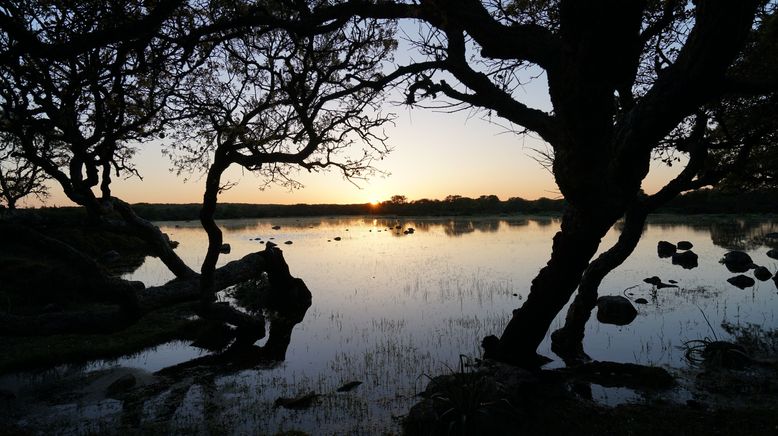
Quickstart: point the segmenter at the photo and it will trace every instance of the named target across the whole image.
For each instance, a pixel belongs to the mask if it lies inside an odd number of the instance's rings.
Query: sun
[[[374,197],[371,197],[369,201],[370,205],[373,206],[377,206],[382,202]]]

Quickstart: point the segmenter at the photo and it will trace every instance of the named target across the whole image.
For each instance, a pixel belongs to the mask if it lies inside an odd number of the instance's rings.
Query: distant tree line
[[[668,213],[700,214],[707,213],[778,213],[778,190],[773,189],[742,192],[731,190],[705,189],[686,193],[677,197],[658,211]]]
[[[217,219],[261,218],[274,217],[304,217],[346,215],[452,216],[459,216],[501,214],[551,214],[561,213],[565,206],[564,200],[544,198],[529,200],[518,197],[501,200],[496,195],[484,195],[474,198],[451,194],[443,199],[430,199],[408,200],[406,196],[396,195],[389,200],[373,205],[368,203],[358,204],[299,204],[289,205],[267,204],[225,203],[219,205],[215,215]],[[679,196],[658,211],[662,213],[693,214],[710,213],[778,213],[778,190],[762,190],[746,192],[736,192],[729,190],[708,189],[689,192]],[[200,204],[162,204],[140,203],[132,206],[139,213],[151,220],[158,221],[197,220]],[[39,208],[46,217],[62,220],[77,220],[85,217],[83,210],[77,207]]]

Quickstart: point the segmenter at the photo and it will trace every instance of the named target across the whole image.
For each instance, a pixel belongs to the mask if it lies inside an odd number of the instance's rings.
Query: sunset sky
[[[306,187],[290,192],[281,186],[259,191],[260,180],[249,173],[242,174],[235,167],[228,174],[228,179],[239,184],[219,197],[222,202],[294,204],[299,203],[362,203],[385,200],[395,194],[406,195],[409,199],[442,198],[452,193],[471,197],[494,194],[504,200],[516,196],[531,199],[542,197],[558,198],[559,194],[551,174],[532,158],[534,149],[545,149],[544,143],[536,138],[507,133],[505,129],[477,118],[468,119],[467,113],[450,114],[436,113],[429,110],[394,107],[398,117],[395,127],[387,129],[394,151],[377,165],[390,175],[376,176],[355,186],[335,171],[327,173],[300,173],[299,179]],[[187,183],[169,171],[171,165],[167,157],[163,156],[159,145],[150,144],[144,146],[136,161],[144,180],[114,180],[114,195],[131,202],[170,203],[196,203],[201,201],[203,180],[193,176]],[[669,169],[660,164],[652,167],[652,173],[644,183],[646,192],[653,192],[678,170],[674,167]],[[71,204],[56,185],[47,204],[62,206]]]
[[[484,112],[473,113],[466,111],[452,113],[388,103],[384,110],[396,114],[395,124],[386,128],[390,146],[394,149],[387,158],[374,165],[387,174],[356,182],[358,186],[346,180],[336,171],[317,173],[300,172],[297,179],[305,188],[291,191],[278,185],[260,191],[261,179],[234,166],[225,175],[223,181],[238,183],[219,197],[220,202],[278,204],[314,203],[363,203],[387,200],[393,195],[405,195],[410,201],[425,198],[440,199],[453,194],[471,197],[494,194],[503,200],[513,197],[536,199],[540,197],[561,198],[551,174],[532,157],[540,157],[535,150],[546,150],[546,144],[536,137],[510,132],[498,117],[493,124],[483,119]],[[187,181],[171,172],[171,162],[162,152],[162,146],[156,142],[141,146],[135,160],[143,179],[114,180],[112,187],[114,195],[132,203],[200,203],[205,180],[195,175]],[[539,78],[528,80],[516,97],[529,106],[547,111],[551,109],[545,78],[541,73]],[[648,178],[644,182],[644,191],[653,193],[681,169],[668,168],[662,164],[654,164]],[[72,206],[58,186],[53,186],[47,206]],[[410,62],[406,52],[401,49],[398,63]],[[533,76],[540,71],[528,71]],[[26,205],[37,206],[37,201]],[[398,94],[392,100],[401,100]]]

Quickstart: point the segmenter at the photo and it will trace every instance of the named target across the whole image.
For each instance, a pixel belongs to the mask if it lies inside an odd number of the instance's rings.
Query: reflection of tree
[[[513,219],[509,220],[502,220],[503,223],[509,227],[525,227],[529,225],[530,220],[526,219]]]
[[[311,303],[311,294],[301,279],[294,279],[293,283],[283,292],[275,292],[273,287],[266,289],[260,297],[262,306],[261,310],[269,321],[269,334],[266,343],[262,346],[242,343],[239,337],[224,351],[211,354],[160,370],[155,374],[160,377],[158,382],[143,387],[132,392],[124,399],[122,415],[122,424],[124,428],[138,428],[141,422],[146,404],[166,392],[162,404],[156,410],[156,421],[169,422],[182,407],[191,390],[200,388],[204,422],[209,422],[224,405],[216,382],[217,378],[244,370],[256,368],[270,368],[285,360],[293,328],[302,321]],[[227,334],[234,335],[234,331],[230,330]]]
[[[446,235],[452,237],[461,236],[465,234],[471,233],[475,231],[475,227],[472,221],[450,220],[443,223],[443,230]]]
[[[750,250],[758,248],[765,245],[773,247],[778,247],[778,240],[765,238],[766,234],[777,231],[778,226],[771,222],[763,222],[747,220],[733,220],[729,221],[715,222],[710,225],[710,233],[712,241],[715,245],[731,250]]]

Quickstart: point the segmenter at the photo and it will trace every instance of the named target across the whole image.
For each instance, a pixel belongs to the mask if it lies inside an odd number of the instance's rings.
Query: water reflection
[[[442,374],[456,367],[460,353],[479,357],[482,337],[501,333],[513,310],[521,304],[537,271],[547,262],[559,220],[552,217],[438,218],[394,217],[270,219],[222,221],[232,252],[219,260],[224,263],[263,248],[262,240],[294,241],[282,248],[290,268],[315,290],[312,303],[297,315],[274,316],[273,311],[266,312],[270,325],[267,341],[238,350],[230,337],[209,344],[213,351],[203,357],[189,348],[179,356],[166,346],[123,364],[153,370],[165,367],[156,377],[168,382],[155,382],[126,397],[122,420],[159,430],[159,422],[172,422],[162,432],[175,428],[206,434],[215,427],[232,434],[267,434],[295,430],[318,434],[369,434],[400,430],[392,415],[403,415],[415,400],[424,374]],[[731,274],[718,261],[730,249],[743,246],[756,263],[776,270],[776,261],[765,254],[777,241],[764,240],[765,233],[777,230],[771,220],[743,221],[704,217],[662,217],[646,226],[641,242],[627,261],[604,280],[600,288],[601,295],[623,295],[633,301],[644,298],[646,304],[637,304],[638,316],[631,325],[620,327],[591,321],[587,327],[585,349],[594,359],[683,367],[683,352],[678,347],[688,340],[709,337],[728,338],[722,323],[760,323],[767,331],[778,327],[778,295],[773,281],[760,282],[744,291],[726,283]],[[177,252],[190,266],[197,267],[208,241],[196,222],[160,223],[163,230],[180,242]],[[689,271],[656,256],[660,241],[692,241],[699,266]],[[290,411],[272,406],[278,397],[293,397],[312,391],[324,394],[319,403],[309,409]],[[128,278],[151,285],[169,280],[159,260],[151,258]],[[337,393],[337,387],[352,379],[364,382],[352,393]],[[679,288],[658,288],[642,280],[654,276]],[[44,419],[54,406],[49,404],[37,414],[29,412],[28,422]],[[603,251],[617,240],[620,230],[615,229],[602,240]],[[551,356],[550,344],[543,342],[540,353]],[[562,325],[564,310],[551,329]],[[412,226],[414,234],[402,233]]]
[[[123,403],[120,423],[127,428],[140,428],[143,419],[167,422],[173,421],[177,413],[195,414],[206,423],[214,421],[220,413],[224,413],[218,380],[245,370],[273,368],[285,360],[294,328],[302,321],[311,304],[311,293],[301,280],[296,280],[294,289],[275,289],[265,285],[257,285],[244,291],[243,299],[239,305],[252,312],[262,312],[268,321],[268,337],[264,345],[246,344],[236,337],[235,331],[216,324],[202,334],[212,337],[198,339],[194,344],[230,344],[226,349],[161,369],[154,374],[157,378],[154,382],[122,395]],[[146,407],[164,394],[164,398],[149,418]],[[202,405],[198,410],[191,410],[191,403],[198,403]],[[247,296],[253,290],[256,294]]]

